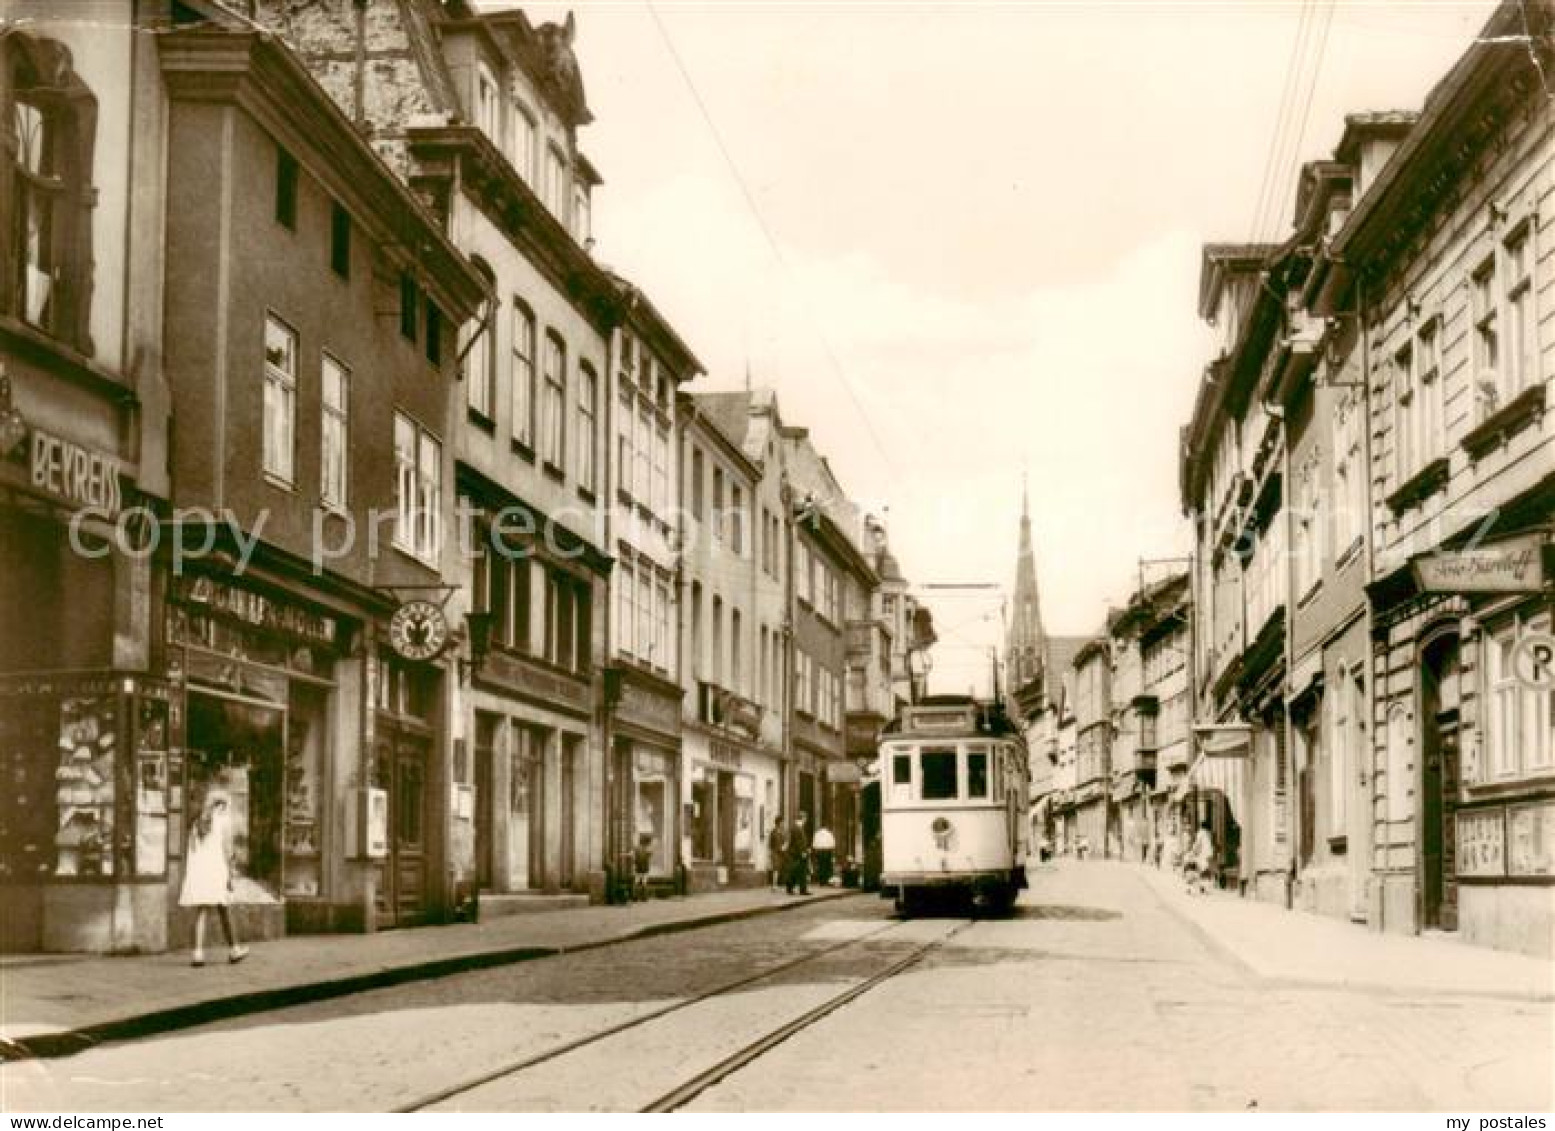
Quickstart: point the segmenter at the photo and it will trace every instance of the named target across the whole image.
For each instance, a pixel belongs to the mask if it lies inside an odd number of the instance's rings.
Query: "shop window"
[[[0,280],[0,308],[89,356],[93,352],[89,324],[92,289],[92,214],[97,194],[91,183],[97,111],[97,99],[74,71],[70,51],[60,43],[9,27],[0,38],[0,62],[6,77],[0,84],[9,173],[0,179],[0,242],[3,276]]]
[[[1555,763],[1555,691],[1528,685],[1514,668],[1517,644],[1525,635],[1550,632],[1551,616],[1546,613],[1530,618],[1515,618],[1487,634],[1486,652],[1488,780],[1494,781],[1549,770]]]
[[[939,750],[924,750],[920,757],[920,800],[940,800],[955,799],[959,797],[957,753],[954,749]]]
[[[235,898],[238,902],[272,901],[281,890],[282,870],[284,709],[206,693],[191,693],[188,698],[187,729],[188,820],[197,815],[207,794],[219,790],[229,795],[232,818],[233,853],[237,875]]]
[[[285,829],[284,890],[288,897],[312,898],[320,895],[321,883],[319,826],[321,789],[320,774],[324,759],[327,726],[326,697],[324,689],[297,682],[292,685],[286,731],[286,754],[284,772],[284,815]]]

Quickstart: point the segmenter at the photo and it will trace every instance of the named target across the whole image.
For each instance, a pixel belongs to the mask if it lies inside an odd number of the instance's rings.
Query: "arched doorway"
[[[1460,639],[1454,626],[1427,637],[1421,651],[1420,720],[1422,777],[1421,800],[1421,924],[1423,929],[1457,930],[1457,888],[1455,870],[1455,811],[1459,785]]]

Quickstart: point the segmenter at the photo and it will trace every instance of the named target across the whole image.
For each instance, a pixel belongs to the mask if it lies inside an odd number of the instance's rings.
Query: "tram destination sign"
[[[1413,563],[1420,590],[1430,593],[1529,593],[1539,591],[1543,583],[1542,536],[1532,535],[1466,550],[1437,552],[1423,556]]]

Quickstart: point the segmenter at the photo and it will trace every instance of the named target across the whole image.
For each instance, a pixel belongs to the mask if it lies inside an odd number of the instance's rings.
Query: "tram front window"
[[[947,750],[926,750],[922,753],[920,765],[921,800],[937,800],[956,799],[959,793],[956,751],[952,748]]]
[[[988,798],[988,777],[987,754],[979,750],[969,752],[967,757],[968,797],[984,799]]]
[[[893,755],[892,764],[892,785],[891,796],[892,800],[909,800],[911,793],[911,755],[905,754]]]

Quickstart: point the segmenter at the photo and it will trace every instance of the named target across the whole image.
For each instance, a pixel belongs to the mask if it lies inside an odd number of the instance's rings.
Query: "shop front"
[[[679,826],[680,807],[681,687],[632,665],[618,663],[606,671],[606,691],[612,747],[610,820],[608,852],[611,899],[617,901],[629,896],[634,877],[634,851],[641,845],[649,850],[649,885],[660,890],[672,890],[678,885],[682,831]]]
[[[236,867],[234,898],[243,930],[253,937],[273,937],[288,931],[367,929],[361,875],[352,875],[348,859],[365,855],[365,846],[349,844],[334,817],[353,780],[364,785],[360,724],[362,664],[353,647],[362,637],[360,622],[258,580],[188,574],[170,579],[166,609],[166,667],[183,726],[175,732],[183,774],[172,778],[182,791],[185,832],[207,794],[218,789],[231,797]],[[188,935],[193,913],[176,907],[176,884],[170,906],[170,944]],[[171,879],[181,878],[182,853],[175,850]]]
[[[1413,842],[1409,858],[1377,869],[1370,898],[1373,927],[1407,933],[1428,929],[1455,931],[1468,942],[1549,958],[1555,953],[1555,719],[1555,606],[1550,536],[1524,527],[1466,549],[1441,549],[1423,555],[1368,588],[1374,607],[1374,646],[1387,662],[1405,661],[1414,679],[1379,696],[1381,799],[1395,841]],[[1539,521],[1549,521],[1547,499]]]
[[[683,740],[687,772],[686,805],[690,846],[690,889],[705,892],[723,886],[750,887],[765,884],[769,865],[765,834],[781,811],[781,762],[747,741],[693,726],[686,729]]]

